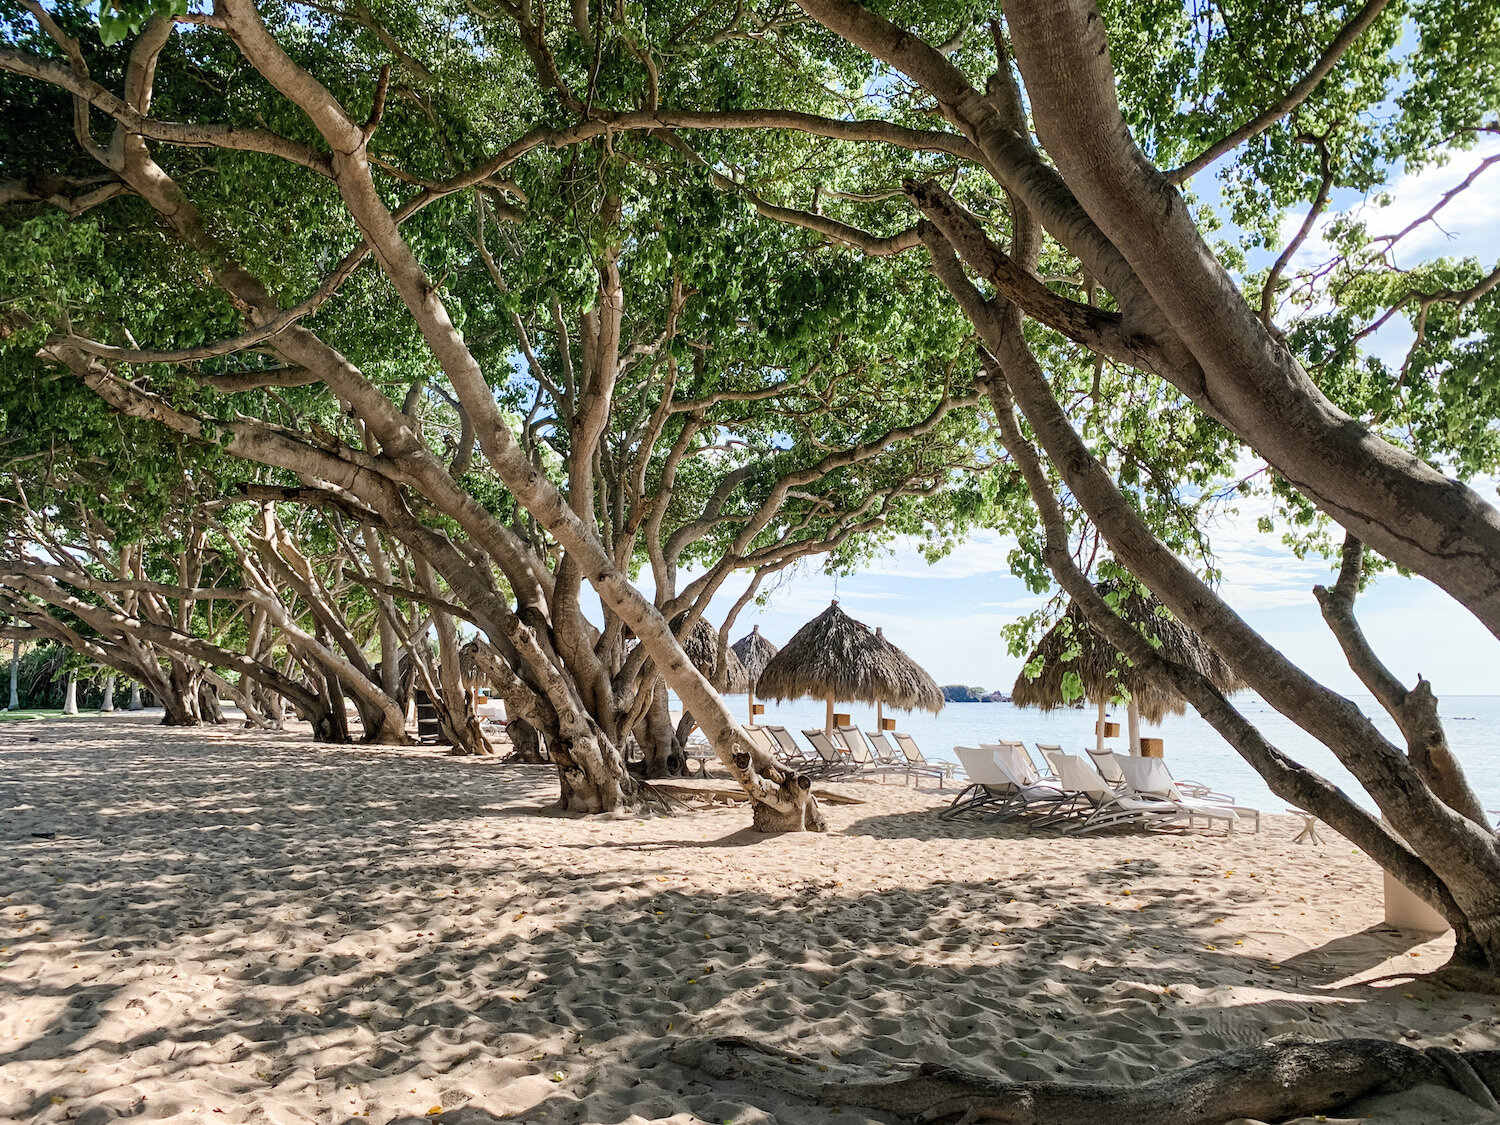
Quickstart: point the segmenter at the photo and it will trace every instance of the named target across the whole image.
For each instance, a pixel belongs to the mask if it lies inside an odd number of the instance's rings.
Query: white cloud
[[[1410,260],[1451,255],[1493,257],[1500,244],[1500,165],[1492,165],[1480,173],[1477,179],[1434,218],[1403,239],[1397,246],[1398,261],[1410,266]],[[1478,168],[1485,158],[1500,154],[1500,139],[1486,141],[1465,152],[1454,152],[1445,165],[1430,165],[1417,173],[1400,175],[1390,189],[1393,201],[1384,208],[1371,208],[1366,215],[1371,230],[1378,234],[1396,234],[1421,218]]]
[[[989,529],[977,529],[948,555],[929,565],[922,555],[916,540],[904,537],[896,541],[889,556],[872,561],[867,572],[893,578],[955,579],[992,574],[1009,574],[1007,556],[1017,543],[1014,538]]]
[[[1332,223],[1349,217],[1363,222],[1373,236],[1395,235],[1426,215],[1448,192],[1458,187],[1487,158],[1500,153],[1500,139],[1488,140],[1467,151],[1452,151],[1446,164],[1429,164],[1418,172],[1400,174],[1383,193],[1391,199],[1384,207],[1373,197],[1358,200],[1348,207],[1326,211],[1293,257],[1289,272],[1322,264],[1335,253],[1325,235]],[[1472,184],[1429,221],[1420,226],[1396,244],[1395,255],[1400,264],[1408,268],[1420,261],[1447,256],[1476,256],[1485,261],[1500,256],[1500,163],[1483,170]],[[1281,245],[1289,244],[1305,220],[1306,209],[1285,215],[1280,227]]]

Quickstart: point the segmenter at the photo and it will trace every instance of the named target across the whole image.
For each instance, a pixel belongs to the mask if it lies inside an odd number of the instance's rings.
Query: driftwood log
[[[829,1067],[740,1038],[719,1038],[682,1044],[670,1050],[671,1061],[721,1080],[742,1080],[820,1105],[871,1108],[915,1123],[1000,1122],[1009,1125],[1128,1125],[1218,1125],[1244,1117],[1274,1122],[1297,1116],[1333,1112],[1364,1096],[1396,1093],[1426,1084],[1454,1089],[1483,1107],[1500,1112],[1500,1051],[1457,1052],[1443,1047],[1420,1048],[1374,1039],[1320,1041],[1278,1040],[1253,1048],[1229,1052],[1133,1085],[1057,1082],[1011,1082],[927,1064],[904,1076],[873,1081],[829,1080]]]

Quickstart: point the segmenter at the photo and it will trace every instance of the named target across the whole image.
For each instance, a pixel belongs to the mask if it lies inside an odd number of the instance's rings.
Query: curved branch
[[[102,85],[59,64],[15,49],[3,48],[0,52],[0,70],[39,80],[64,89],[116,120],[128,130],[145,138],[184,147],[212,147],[255,152],[276,156],[325,176],[332,175],[328,156],[307,146],[265,130],[221,124],[193,125],[157,120],[137,111]],[[88,151],[109,167],[110,160],[96,144]]]
[[[1317,87],[1354,43],[1375,21],[1388,4],[1390,0],[1369,0],[1341,29],[1311,70],[1282,97],[1261,113],[1217,141],[1179,168],[1165,174],[1170,183],[1180,185],[1241,144],[1275,125],[1311,95]]]

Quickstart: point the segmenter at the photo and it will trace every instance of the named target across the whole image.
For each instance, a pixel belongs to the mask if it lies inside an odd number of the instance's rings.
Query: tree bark
[[[1354,705],[1315,682],[1260,637],[1156,539],[1067,421],[1023,337],[1020,317],[1012,305],[979,318],[998,351],[991,391],[1006,447],[1021,467],[1047,528],[1047,563],[1096,628],[1132,660],[1156,668],[1261,773],[1272,790],[1327,820],[1443,913],[1456,931],[1455,967],[1500,979],[1500,903],[1492,889],[1500,880],[1500,847],[1495,836],[1439,801],[1397,747],[1387,742]],[[1207,639],[1238,674],[1276,708],[1329,747],[1366,788],[1401,836],[1396,838],[1339,791],[1276,750],[1204,678],[1163,662],[1143,639],[1110,612],[1071,559],[1055,497],[1030,448],[1015,425],[1008,397],[1013,391],[1050,460],[1119,559],[1183,621]],[[959,298],[978,312],[977,297],[967,280],[953,272],[952,250],[934,242],[934,266]]]
[[[507,724],[506,732],[509,737],[513,748],[510,757],[516,761],[529,764],[541,764],[548,761],[540,734],[531,724],[522,719],[512,717]]]
[[[62,713],[66,715],[77,715],[79,711],[77,700],[77,671],[69,667],[67,674],[64,700],[62,709]]]
[[[1441,1047],[1422,1049],[1373,1039],[1280,1042],[1234,1051],[1134,1084],[1051,1082],[1011,1082],[926,1063],[908,1076],[875,1080],[831,1080],[822,1076],[831,1069],[809,1059],[738,1038],[720,1038],[668,1048],[671,1061],[719,1079],[749,1083],[819,1105],[860,1107],[893,1114],[900,1120],[924,1123],[989,1121],[1019,1125],[1123,1125],[1220,1125],[1241,1118],[1275,1121],[1301,1115],[1330,1114],[1363,1097],[1395,1093],[1421,1086],[1450,1087],[1474,1101],[1477,1108],[1500,1110],[1494,1095],[1500,1088],[1500,1051],[1456,1051]]]
[[[159,699],[164,708],[163,725],[176,726],[195,726],[201,724],[200,699],[198,690],[201,672],[196,662],[173,657],[169,661],[167,685],[168,691]]]
[[[1092,0],[1011,0],[1003,6],[1037,134],[1050,164],[997,102],[972,86],[962,72],[937,50],[854,0],[796,0],[799,6],[824,26],[907,75],[936,100],[939,110],[974,146],[985,169],[1110,291],[1121,312],[1104,331],[1119,347],[1116,357],[1166,379],[1244,440],[1315,504],[1385,556],[1433,580],[1500,636],[1500,512],[1469,488],[1378,437],[1332,404],[1240,293],[1198,231],[1180,194],[1137,148],[1119,111],[1104,22]],[[1032,276],[1028,299],[1011,291],[1028,313],[1099,349],[1099,334],[1057,324],[1049,314],[1064,305]]]

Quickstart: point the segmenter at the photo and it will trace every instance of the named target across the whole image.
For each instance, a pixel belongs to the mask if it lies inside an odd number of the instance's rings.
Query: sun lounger
[[[1084,833],[1118,826],[1164,826],[1183,819],[1188,814],[1178,805],[1169,801],[1150,800],[1119,792],[1109,786],[1087,759],[1077,755],[1063,753],[1056,756],[1061,786],[1076,796],[1071,808],[1061,808],[1047,823],[1069,820],[1064,826],[1065,831]]]
[[[904,760],[882,731],[864,731],[863,733],[872,750],[877,761],[884,765],[891,766],[897,766],[902,764]]]
[[[937,768],[943,770],[945,779],[952,778],[957,768],[951,763],[934,761],[927,759],[910,734],[902,732],[893,732],[893,736],[903,755],[910,764],[916,766]]]
[[[1019,782],[1026,785],[1035,785],[1044,781],[1044,776],[1038,768],[1021,741],[1002,741],[997,743],[981,743],[981,748],[994,750],[1000,754],[1002,763]]]
[[[979,748],[955,747],[953,752],[958,758],[969,783],[939,815],[943,819],[950,819],[961,814],[982,811],[1001,811],[1008,807],[1018,795],[1018,787],[1000,768],[992,751]]]
[[[863,733],[853,725],[836,727],[834,734],[848,753],[851,761],[861,772],[881,776],[899,771],[894,767],[881,762],[877,759]]]
[[[765,725],[760,728],[769,735],[779,749],[772,752],[790,767],[815,767],[821,764],[820,760],[807,754],[786,727],[777,725]]]
[[[1047,765],[1050,776],[1055,780],[1058,776],[1059,772],[1055,757],[1063,753],[1061,746],[1053,744],[1045,744],[1037,743],[1037,749],[1043,760]]]
[[[1072,803],[1073,795],[1052,786],[1031,785],[1021,781],[1002,755],[1002,749],[991,746],[979,748],[958,747],[954,749],[971,783],[940,816],[949,819],[960,814],[985,812],[990,820],[1006,820],[1025,814],[1044,810],[1055,813],[1061,806]]]
[[[1191,798],[1205,799],[1215,803],[1226,804],[1234,804],[1234,798],[1229,795],[1214,790],[1203,782],[1178,779],[1174,777],[1172,781],[1181,794]]]
[[[890,744],[883,731],[867,731],[866,736],[875,753],[876,759],[896,772],[900,772],[913,779],[916,787],[920,789],[920,778],[924,776],[935,777],[941,785],[951,772],[951,767],[945,768],[946,763],[935,763],[919,764],[908,761],[905,756]]]
[[[774,757],[779,756],[779,748],[767,731],[758,726],[748,725],[743,728],[746,734],[757,748]]]
[[[848,754],[840,751],[822,729],[803,730],[803,735],[818,754],[820,761],[814,764],[812,771],[826,778],[847,777],[859,771],[857,766],[853,763]]]
[[[1189,814],[1189,825],[1199,816],[1208,821],[1211,828],[1214,820],[1223,820],[1229,832],[1234,832],[1241,817],[1253,819],[1255,832],[1259,832],[1259,810],[1234,806],[1232,798],[1218,793],[1208,797],[1185,793],[1176,783],[1163,759],[1117,755],[1113,756],[1125,782],[1125,791],[1144,798],[1165,800],[1181,805]]]
[[[1041,812],[1055,815],[1065,807],[1070,808],[1076,806],[1076,795],[1051,780],[1043,779],[1021,742],[1010,742],[990,748],[1003,772],[1017,785],[1021,806],[1015,815]]]
[[[1014,743],[1018,748],[1026,763],[1030,766],[1033,776],[1044,782],[1055,782],[1055,774],[1048,759],[1042,754],[1042,765],[1038,765],[1036,760],[1027,749],[1023,742],[1018,741]],[[1040,754],[1043,744],[1036,744]]]
[[[1093,763],[1094,767],[1105,781],[1117,790],[1124,786],[1125,780],[1118,764],[1115,760],[1116,756],[1112,751],[1092,748],[1086,751]]]

